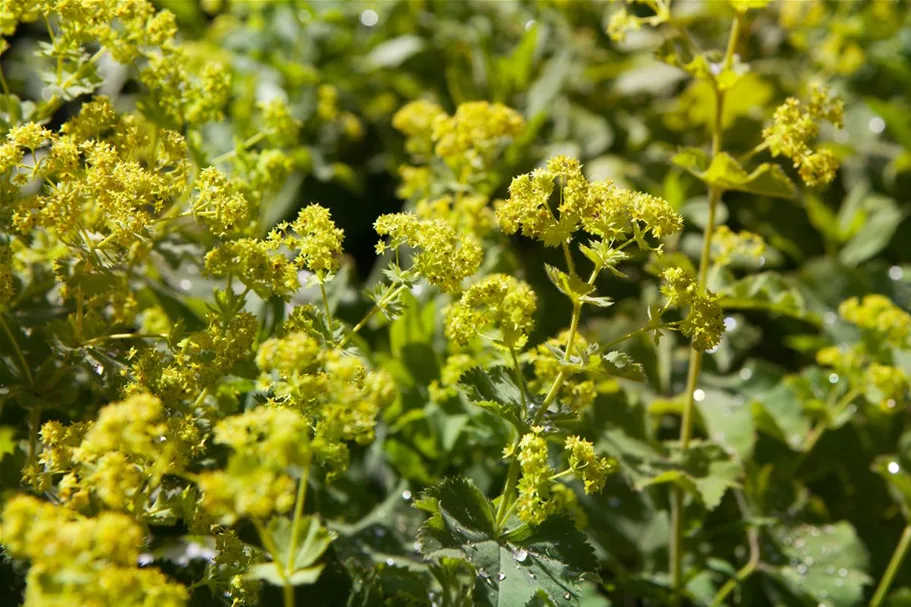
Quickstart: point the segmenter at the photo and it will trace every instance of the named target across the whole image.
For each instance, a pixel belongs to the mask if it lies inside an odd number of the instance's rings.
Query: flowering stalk
[[[684,584],[682,573],[684,520],[683,515],[684,489],[678,485],[674,485],[671,503],[671,531],[669,548],[671,580],[675,604],[680,601]],[[690,353],[686,390],[680,430],[680,446],[683,451],[687,450],[692,437],[692,422],[695,393],[702,365],[703,351],[698,349],[692,349]],[[709,190],[709,212],[704,234],[697,278],[698,289],[705,289],[710,257],[712,236],[715,228],[716,212],[723,190],[717,186],[711,186]],[[717,157],[721,152],[723,128],[723,116],[725,96],[726,91],[716,86],[715,91],[716,104],[712,135],[712,157]],[[724,71],[731,68],[740,33],[741,23],[741,15],[738,11],[734,19],[722,67]]]

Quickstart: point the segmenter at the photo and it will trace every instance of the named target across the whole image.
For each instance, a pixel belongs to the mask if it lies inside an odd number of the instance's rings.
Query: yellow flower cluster
[[[464,279],[478,271],[483,257],[483,249],[476,239],[468,235],[459,236],[449,224],[441,220],[422,220],[412,213],[385,214],[378,218],[374,225],[376,232],[381,236],[388,236],[388,242],[382,239],[376,246],[377,253],[382,254],[388,248],[396,249],[404,244],[415,250],[413,258],[413,269],[433,285],[448,293],[458,292]]]
[[[493,210],[488,204],[489,200],[486,196],[478,195],[446,195],[433,199],[421,199],[416,203],[415,214],[422,219],[445,221],[459,232],[472,235],[480,239],[490,234],[495,224],[495,215]]]
[[[522,348],[533,327],[533,317],[537,301],[534,292],[528,284],[505,274],[493,274],[474,284],[463,293],[459,301],[450,307],[446,316],[446,336],[459,345],[465,345],[487,327],[494,327],[499,333],[499,339],[506,348]]]
[[[302,122],[293,116],[290,109],[284,100],[276,98],[267,102],[261,102],[258,107],[262,113],[263,123],[269,142],[278,147],[287,147],[296,144],[299,138]]]
[[[682,218],[664,200],[644,193],[623,189],[608,181],[591,183],[583,177],[579,161],[562,156],[551,158],[546,168],[514,178],[509,189],[510,197],[497,208],[497,219],[502,231],[508,234],[519,232],[528,237],[542,241],[547,246],[558,246],[568,241],[578,229],[610,241],[624,241],[632,236],[640,246],[647,246],[643,238],[648,232],[658,239],[679,232],[683,226]],[[555,189],[557,199],[553,201]]]
[[[458,395],[458,383],[463,373],[474,367],[478,366],[479,362],[474,355],[463,353],[448,355],[440,373],[440,379],[432,381],[428,386],[428,393],[433,401],[439,403],[454,398]]]
[[[664,283],[661,288],[661,292],[667,298],[668,306],[678,308],[689,307],[689,311],[680,326],[681,332],[690,338],[693,349],[705,351],[713,348],[719,344],[724,330],[723,312],[714,293],[707,289],[700,289],[694,277],[683,269],[676,267],[665,269],[662,275]]]
[[[395,390],[392,378],[383,370],[368,370],[360,359],[339,349],[319,344],[314,337],[298,330],[290,330],[284,336],[267,340],[260,346],[256,360],[263,374],[263,386],[271,390],[273,403],[304,413],[312,432],[311,448],[315,461],[321,464],[331,476],[345,471],[348,461],[348,441],[366,444],[373,441],[377,415],[394,399]],[[286,329],[297,328],[286,324]]]
[[[300,289],[299,274],[301,270],[307,270],[314,273],[320,282],[327,281],[339,266],[339,259],[342,253],[343,231],[336,227],[328,210],[316,204],[311,204],[300,211],[296,220],[291,223],[284,222],[275,227],[265,239],[244,238],[220,243],[206,254],[204,266],[207,275],[218,278],[233,276],[264,299],[276,294],[286,299]],[[288,259],[287,251],[295,255],[293,259]]]
[[[655,13],[648,16],[637,16],[623,7],[612,14],[607,26],[607,33],[614,42],[623,42],[630,31],[638,30],[644,25],[656,27],[666,22],[670,18],[669,1],[665,0],[626,0],[627,4],[639,3],[648,5]]]
[[[726,226],[717,226],[713,234],[711,242],[711,256],[715,264],[719,266],[726,266],[738,261],[756,261],[765,253],[765,242],[761,236],[748,231],[734,232]]]
[[[393,126],[408,137],[406,148],[411,154],[421,157],[430,157],[431,153],[451,164],[466,164],[470,167],[480,168],[487,165],[500,150],[504,142],[519,135],[524,128],[524,120],[515,110],[498,103],[491,104],[485,101],[471,102],[460,104],[453,115],[449,115],[435,103],[419,100],[405,105],[393,117]]]
[[[101,409],[96,422],[76,423],[66,427],[57,422],[48,422],[42,427],[41,437],[44,448],[39,457],[43,470],[35,473],[31,481],[36,488],[46,489],[57,475],[62,475],[58,484],[58,497],[71,508],[82,511],[90,507],[93,496],[109,509],[127,512],[142,517],[165,474],[181,474],[191,457],[201,452],[203,439],[196,425],[182,418],[167,415],[160,400],[148,394],[136,394],[122,402],[110,404]]]
[[[603,488],[608,475],[616,470],[616,462],[611,459],[597,456],[592,443],[577,436],[568,436],[565,441],[565,448],[569,455],[569,465],[579,480],[583,482],[585,494],[600,492]]]
[[[160,398],[169,407],[185,399],[195,399],[203,390],[212,386],[228,373],[236,363],[252,355],[254,342],[259,328],[256,317],[246,311],[226,317],[215,313],[210,314],[207,329],[192,333],[178,342],[171,352],[167,354],[158,349],[148,347],[131,353],[130,383],[125,388],[127,395],[148,392]]]
[[[233,451],[224,470],[202,472],[198,478],[202,503],[206,510],[227,525],[243,518],[266,520],[274,513],[285,513],[294,505],[296,480],[310,462],[309,423],[300,412],[280,407],[262,406],[247,412],[230,417],[218,423],[215,428],[215,442],[231,447]]]
[[[550,339],[527,352],[525,356],[532,363],[534,371],[534,378],[529,383],[529,387],[532,391],[542,394],[546,393],[553,384],[561,370],[560,360],[551,348],[564,348],[568,341],[569,331],[564,331],[555,337]],[[578,413],[583,411],[592,405],[597,395],[595,381],[578,374],[565,379],[558,394],[558,400],[567,406],[573,411]],[[571,355],[577,356],[589,346],[589,342],[582,336],[577,334],[574,339]]]
[[[824,120],[829,121],[837,128],[842,128],[844,117],[844,105],[841,100],[830,98],[827,89],[821,87],[813,90],[810,102],[805,106],[795,98],[789,98],[775,112],[772,124],[763,131],[763,137],[773,156],[782,155],[792,160],[802,179],[808,186],[813,187],[829,183],[834,179],[838,166],[838,161],[832,152],[828,150],[813,151],[808,143],[819,135],[819,121]]]
[[[147,102],[149,111],[157,115],[175,129],[179,129],[189,125],[200,125],[210,121],[220,120],[224,118],[223,109],[227,104],[231,90],[231,73],[224,64],[208,63],[197,77],[192,76],[187,69],[188,58],[183,50],[177,48],[171,52],[153,55],[149,59],[148,63],[139,75],[140,80],[149,90]]]
[[[117,513],[103,512],[96,518],[86,518],[65,507],[53,505],[30,496],[19,495],[9,500],[3,511],[1,531],[5,548],[12,556],[30,561],[24,605],[30,607],[57,605],[95,605],[109,607],[182,607],[189,597],[186,588],[171,581],[157,569],[137,567],[140,550],[145,540],[145,532],[131,518]]]
[[[215,235],[223,237],[246,228],[251,214],[251,208],[244,196],[225,174],[213,167],[207,167],[201,171],[194,185],[197,195],[191,207],[191,211],[195,219],[205,226]]]
[[[860,301],[856,298],[851,298],[843,302],[839,308],[840,315],[847,321],[871,333],[878,339],[890,345],[901,348],[907,346],[911,335],[911,315],[894,304],[891,300],[883,295],[865,295]]]
[[[881,409],[887,412],[899,411],[898,404],[908,402],[911,384],[907,375],[902,369],[890,365],[872,364],[866,369],[867,391],[867,398],[873,402],[877,402]]]
[[[58,135],[31,123],[13,129],[7,135],[7,141],[0,146],[0,158],[19,160],[4,169],[21,171],[17,176],[46,180],[45,193],[20,199],[14,206],[13,224],[20,233],[28,234],[40,227],[62,235],[70,235],[80,230],[100,237],[92,246],[116,244],[127,247],[137,240],[150,238],[149,227],[175,199],[186,192],[188,167],[186,142],[177,132],[150,127],[134,115],[118,115],[105,97],[97,97],[82,107],[80,114],[63,125]],[[23,149],[33,152],[49,143],[48,153],[29,170],[21,165]]]
[[[518,496],[516,510],[517,516],[525,522],[534,525],[540,524],[556,511],[557,505],[551,497],[551,477],[556,473],[548,462],[548,450],[546,440],[541,436],[542,428],[534,427],[531,432],[526,434],[521,438],[516,456],[520,464],[522,476],[518,483]]]

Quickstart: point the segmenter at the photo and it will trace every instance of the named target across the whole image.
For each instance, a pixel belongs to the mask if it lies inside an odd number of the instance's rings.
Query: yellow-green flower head
[[[280,147],[287,147],[295,145],[298,141],[302,123],[292,115],[286,101],[278,98],[269,101],[260,103],[259,108],[263,115],[262,119],[268,139],[273,145]]]
[[[662,274],[663,284],[660,289],[662,294],[667,298],[669,306],[676,307],[680,307],[688,305],[698,296],[699,289],[694,276],[682,268],[678,267],[671,267],[664,270]]]
[[[632,232],[638,237],[649,232],[658,239],[679,232],[683,226],[682,217],[663,199],[644,193],[618,187],[611,181],[589,182],[583,177],[579,161],[558,155],[549,161],[546,169],[537,169],[531,173],[514,178],[509,188],[510,198],[497,208],[497,219],[502,231],[507,234],[519,232],[528,237],[542,241],[546,246],[558,246],[567,241],[580,226],[588,233],[613,240]],[[560,214],[553,213],[553,205]],[[552,203],[554,196],[559,200]]]
[[[518,484],[517,516],[525,522],[535,525],[542,523],[555,509],[555,504],[551,501],[550,486],[554,471],[548,463],[548,452],[546,440],[540,435],[542,428],[536,427],[521,438],[516,456],[520,464],[522,476]]]
[[[537,169],[529,174],[517,176],[512,181],[509,188],[509,198],[497,207],[497,221],[502,231],[506,234],[520,233],[526,237],[538,240],[544,240],[546,234],[556,227],[557,221],[549,206],[554,189],[554,174],[544,169]]]
[[[861,301],[855,297],[842,302],[839,308],[840,315],[847,321],[874,334],[878,338],[890,345],[901,348],[906,347],[911,336],[911,315],[901,309],[885,296],[873,294],[864,296]]]
[[[454,398],[458,395],[458,383],[462,375],[470,369],[478,365],[478,362],[474,356],[463,353],[459,353],[448,356],[440,372],[440,379],[432,381],[428,387],[428,392],[433,401],[439,403]]]
[[[313,337],[302,332],[294,332],[280,338],[272,338],[267,340],[260,345],[256,359],[257,367],[266,372],[277,371],[281,377],[289,377],[295,373],[305,373],[314,369],[319,362],[320,350],[320,345]]]
[[[109,404],[101,409],[95,422],[85,435],[79,450],[83,457],[93,454],[101,454],[113,451],[119,451],[147,455],[154,457],[160,452],[160,444],[167,440],[168,428],[162,403],[159,399],[149,394],[137,394],[121,402]]]
[[[748,231],[734,232],[723,225],[716,228],[711,241],[712,257],[716,264],[724,266],[738,260],[757,260],[765,253],[765,242],[761,236]]]
[[[723,312],[715,294],[708,289],[700,290],[693,276],[681,268],[674,267],[665,269],[662,275],[664,283],[661,288],[661,292],[667,299],[669,306],[678,308],[689,307],[689,311],[680,326],[681,333],[690,338],[693,349],[704,351],[712,349],[719,344],[724,330]]]
[[[483,249],[477,240],[469,235],[459,236],[451,225],[441,220],[422,220],[412,213],[385,214],[378,218],[374,225],[376,232],[381,236],[388,236],[388,241],[380,241],[377,246],[377,253],[383,253],[387,247],[396,248],[402,245],[407,245],[416,251],[413,257],[413,267],[416,272],[444,292],[453,293],[460,290],[462,281],[478,271],[483,257]]]
[[[426,100],[416,100],[406,104],[395,113],[392,119],[393,127],[408,137],[425,137],[429,139],[433,131],[434,124],[438,119],[446,116],[446,112],[437,104]]]
[[[600,492],[606,481],[607,476],[615,471],[616,463],[611,459],[596,456],[592,443],[577,436],[568,436],[565,441],[565,449],[569,454],[569,464],[579,480],[583,481],[585,494]]]
[[[565,348],[568,341],[569,331],[563,332],[530,350],[526,355],[527,359],[533,365],[534,377],[529,383],[529,388],[539,394],[544,394],[550,389],[561,370],[560,360],[550,348]],[[567,406],[575,412],[583,411],[592,405],[597,395],[595,384],[591,379],[587,379],[584,375],[578,374],[564,380],[558,396],[559,402]],[[571,355],[578,355],[589,346],[589,342],[583,335],[575,334]]]
[[[433,149],[433,128],[436,121],[447,117],[446,113],[438,104],[425,100],[417,100],[407,104],[397,111],[391,120],[394,128],[406,136],[406,149],[410,154],[420,157],[428,157],[432,155]]]
[[[524,128],[524,120],[518,112],[504,105],[497,103],[491,104],[485,101],[460,103],[454,115],[440,117],[433,121],[432,139],[435,143],[435,154],[442,159],[461,162],[463,159],[472,165],[486,162],[491,154],[499,150],[505,140],[516,137]]]
[[[4,509],[0,529],[6,550],[14,557],[30,561],[31,565],[26,580],[25,605],[113,605],[128,607],[144,607],[150,605],[166,607],[182,607],[189,598],[186,588],[169,580],[158,569],[137,567],[137,561],[145,540],[144,530],[127,515],[103,511],[97,518],[84,518],[69,508],[55,506],[31,496],[19,495],[8,501]]]
[[[795,98],[789,98],[775,112],[772,124],[763,131],[763,137],[773,156],[783,155],[791,160],[806,184],[811,187],[827,184],[833,180],[838,167],[838,161],[829,150],[817,151],[812,150],[809,143],[819,135],[819,121],[824,120],[830,121],[837,129],[843,127],[844,105],[840,99],[831,99],[826,88],[820,87],[813,90],[809,104],[805,107]]]
[[[287,408],[271,407],[259,407],[241,414],[229,417],[219,422],[215,428],[215,443],[231,446],[235,453],[244,457],[267,461],[282,469],[303,464],[308,457],[309,449],[306,438],[309,431],[309,425],[305,417],[299,412]]]
[[[250,205],[245,198],[231,182],[225,174],[213,167],[207,167],[198,176],[195,185],[198,194],[192,206],[192,212],[195,218],[217,236],[225,236],[232,233],[243,230],[251,215]]]
[[[328,274],[337,271],[342,250],[342,243],[345,233],[335,225],[328,210],[317,204],[310,204],[300,212],[297,218],[291,226],[296,235],[292,248],[298,249],[299,253],[296,262],[299,267],[304,267],[315,273],[322,279]]]
[[[504,274],[494,274],[483,279],[465,291],[459,301],[449,308],[446,319],[446,333],[448,338],[461,345],[465,345],[482,330],[488,327],[494,327],[501,333],[504,344],[509,348],[522,347],[533,327],[533,317],[536,307],[536,297],[529,284]]]
[[[208,276],[219,278],[231,275],[250,288],[259,296],[266,299],[274,294],[285,298],[297,292],[300,287],[297,268],[278,247],[276,242],[254,239],[240,239],[219,244],[205,255],[204,270]]]
[[[888,412],[895,412],[903,409],[898,406],[907,402],[911,385],[908,377],[902,369],[893,366],[878,364],[871,364],[866,371],[866,380],[868,385],[867,394],[868,398],[878,403],[881,409]]]
[[[486,196],[476,195],[451,196],[447,195],[432,200],[428,199],[420,199],[415,208],[415,213],[420,219],[442,220],[448,223],[461,233],[470,234],[479,239],[483,238],[491,232],[495,223],[495,216],[492,209],[488,205],[489,200]]]

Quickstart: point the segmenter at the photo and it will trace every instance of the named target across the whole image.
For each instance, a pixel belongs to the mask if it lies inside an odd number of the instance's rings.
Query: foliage
[[[0,0],[0,598],[26,606],[393,605],[903,605],[911,593],[906,553],[911,545],[911,245],[907,240],[911,167],[909,6],[905,0],[683,2],[667,0],[480,1]]]

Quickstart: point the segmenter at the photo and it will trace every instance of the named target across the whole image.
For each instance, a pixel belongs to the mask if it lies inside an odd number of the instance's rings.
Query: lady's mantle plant
[[[409,18],[412,2],[356,9],[360,25],[372,29],[385,9],[393,39],[383,40],[356,69],[338,69],[338,50],[355,47],[358,34],[340,27],[347,9],[302,2],[201,4],[213,17],[171,2],[178,15],[144,0],[0,0],[0,53],[16,53],[0,74],[0,531],[3,588],[28,606],[395,605],[759,604],[892,605],[907,598],[899,569],[911,542],[910,442],[900,423],[909,403],[911,315],[885,295],[801,288],[807,279],[764,267],[799,248],[758,219],[731,221],[726,203],[767,204],[800,200],[834,241],[844,242],[841,224],[810,189],[837,185],[843,150],[829,141],[846,123],[844,102],[825,85],[804,86],[780,103],[749,98],[768,38],[769,0],[729,0],[696,17],[666,0],[642,0],[609,7],[602,24],[582,19],[599,4],[579,2],[580,12],[542,2],[535,20],[522,21],[515,49],[492,60],[483,48],[470,61],[494,102],[464,92],[461,72],[450,65],[440,75],[451,98],[433,97],[440,85],[407,63],[424,49],[424,21]],[[600,49],[637,34],[662,38],[656,57],[679,71],[679,105],[643,147],[635,125],[622,135],[644,167],[608,180],[603,161],[541,146],[612,111],[582,87],[548,99],[578,58],[594,83],[608,62]],[[294,204],[300,184],[357,182],[346,144],[370,136],[384,143],[364,171],[392,170],[403,211],[371,214],[378,268],[358,294],[345,205]],[[872,564],[859,534],[808,469],[828,437],[865,443],[865,469],[836,473],[893,496],[905,529]],[[760,338],[737,332],[744,313],[812,327],[812,334],[787,334],[788,346],[806,356],[786,374],[743,362]],[[475,21],[445,16],[465,9],[484,21],[493,7],[428,7],[434,40]],[[828,44],[853,50],[837,65],[813,50],[807,56],[833,73],[851,72],[857,47],[831,33]],[[782,36],[798,47],[817,32],[782,7]],[[360,75],[394,63],[377,81],[390,90],[375,98]],[[608,149],[614,134],[595,128],[594,149]],[[291,22],[312,24],[312,38],[290,36]],[[554,55],[531,86],[532,66],[546,53]],[[713,51],[718,25],[729,23],[727,44]],[[24,71],[31,80],[19,96],[9,82]],[[685,136],[674,134],[689,102]],[[682,201],[703,195],[699,213]],[[657,163],[665,183],[648,178]]]

